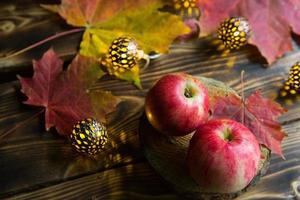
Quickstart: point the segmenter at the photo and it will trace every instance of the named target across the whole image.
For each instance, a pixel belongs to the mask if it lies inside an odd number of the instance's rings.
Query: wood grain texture
[[[39,187],[53,183],[88,174],[128,163],[142,159],[142,154],[139,150],[138,140],[135,131],[143,105],[143,100],[136,97],[128,97],[122,96],[123,101],[118,107],[115,113],[109,117],[109,136],[110,140],[104,151],[96,156],[91,158],[78,155],[71,147],[69,143],[62,138],[59,137],[55,131],[50,131],[54,134],[44,132],[42,115],[33,119],[28,121],[29,117],[34,116],[37,110],[21,105],[19,101],[12,97],[11,109],[7,109],[7,102],[4,98],[3,103],[0,107],[7,110],[0,113],[0,125],[1,129],[0,138],[0,150],[1,170],[0,182],[5,184],[0,189],[2,194],[8,194],[14,191],[19,191]],[[18,113],[14,108],[19,104]],[[23,126],[18,124],[25,122]],[[13,129],[16,126],[20,127]]]
[[[38,108],[21,104],[24,97],[19,91],[19,84],[15,79],[15,74],[21,73],[29,75],[32,71],[31,60],[39,58],[45,50],[52,46],[66,61],[74,55],[81,35],[76,34],[69,37],[56,40],[17,57],[0,61],[0,127],[0,199],[6,198],[17,199],[167,199],[177,199],[176,194],[147,164],[141,150],[137,130],[139,118],[143,112],[144,95],[157,79],[168,73],[182,71],[192,74],[214,78],[224,82],[239,92],[241,91],[240,78],[240,72],[245,69],[245,89],[246,95],[260,88],[265,96],[275,99],[291,65],[300,59],[300,52],[298,46],[294,44],[295,50],[287,54],[267,69],[265,63],[256,48],[248,46],[238,51],[228,52],[213,38],[207,38],[182,44],[175,44],[171,46],[170,53],[152,61],[148,68],[142,70],[141,75],[144,90],[138,90],[128,83],[107,77],[100,80],[92,89],[109,89],[115,94],[123,97],[125,101],[120,105],[115,113],[109,116],[110,146],[95,158],[83,157],[74,152],[66,140],[60,137],[52,130],[48,133],[44,131],[43,120],[43,114],[32,117],[42,110]],[[238,199],[288,199],[299,198],[300,172],[300,112],[299,99],[288,100],[278,100],[290,110],[280,119],[284,129],[289,136],[284,140],[283,149],[286,160],[272,156],[269,170],[258,184]],[[57,16],[41,9],[38,5],[39,1],[30,0],[20,1],[0,1],[0,24],[4,24],[0,30],[0,54],[4,55],[22,48],[56,32],[70,29]]]
[[[30,74],[32,71],[31,63],[32,59],[38,59],[48,48],[52,47],[65,59],[70,59],[75,54],[81,37],[81,33],[65,36],[52,41],[38,47],[33,50],[14,57],[11,59],[3,59],[4,56],[11,54],[26,47],[55,34],[67,30],[72,29],[72,27],[68,26],[59,16],[39,7],[41,3],[59,3],[59,0],[11,0],[9,1],[0,1],[0,71],[2,75],[0,81],[0,83],[14,79],[16,73],[26,74]]]
[[[107,199],[122,200],[127,199],[152,200],[158,200],[162,199],[167,200],[175,200],[180,199],[165,183],[158,174],[153,171],[147,163],[143,162],[105,171],[103,172],[90,175],[70,181],[66,181],[63,183],[34,191],[18,195],[8,199],[20,200],[21,199],[49,199],[53,200],[68,199]]]

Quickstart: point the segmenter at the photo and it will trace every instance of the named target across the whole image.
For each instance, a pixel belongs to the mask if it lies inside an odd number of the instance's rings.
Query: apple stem
[[[4,60],[21,54],[28,51],[45,43],[58,38],[64,36],[75,33],[83,31],[85,29],[79,28],[75,29],[73,29],[65,31],[58,33],[57,33],[46,38],[29,46],[17,51],[13,53],[0,58],[0,60]]]
[[[188,87],[186,87],[184,92],[184,96],[187,98],[192,98],[194,96],[194,92],[192,88]]]
[[[229,142],[233,140],[233,136],[231,131],[228,127],[224,129],[223,134],[220,135],[222,139]]]
[[[241,72],[241,84],[242,88],[241,92],[242,100],[241,98],[243,106],[242,118],[242,122],[244,125],[245,119],[245,107],[244,103],[245,101],[244,86],[244,76],[245,72],[243,69]]]

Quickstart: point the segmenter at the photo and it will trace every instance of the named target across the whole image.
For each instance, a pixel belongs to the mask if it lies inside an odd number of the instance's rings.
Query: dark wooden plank
[[[115,144],[111,144],[112,146],[121,145],[121,148],[108,148],[104,153],[100,155],[96,163],[85,158],[78,157],[71,149],[65,141],[54,134],[44,133],[43,128],[41,125],[42,117],[36,119],[27,126],[23,128],[18,129],[0,141],[0,159],[5,165],[0,165],[0,173],[7,175],[1,177],[1,182],[5,182],[8,184],[1,188],[1,193],[5,195],[37,188],[43,187],[78,177],[108,168],[140,160],[142,157],[136,132],[139,114],[126,117],[127,113],[134,112],[141,113],[143,109],[134,105],[130,107],[124,102],[124,108],[117,112],[111,129]],[[266,96],[275,97],[283,79],[287,74],[289,65],[296,61],[299,52],[295,52],[285,57],[269,69],[262,68],[259,63],[255,64],[251,63],[246,55],[249,54],[260,59],[259,55],[254,51],[245,50],[231,55],[236,58],[236,64],[233,69],[226,66],[226,62],[231,58],[230,56],[225,58],[215,57],[208,61],[204,60],[195,56],[202,53],[201,48],[206,48],[206,46],[199,46],[201,42],[194,44],[187,44],[174,46],[171,54],[166,55],[155,61],[141,74],[145,89],[140,92],[128,83],[108,79],[100,82],[95,88],[111,88],[115,94],[122,95],[131,95],[131,98],[137,99],[139,106],[143,101],[142,97],[150,86],[161,76],[166,73],[178,71],[187,71],[195,75],[202,74],[212,77],[216,77],[228,83],[236,89],[240,91],[239,76],[240,70],[246,70],[246,93],[260,88]],[[5,110],[1,115],[0,126],[9,129],[37,111],[30,107],[21,105],[19,96],[14,88],[12,83],[1,85],[3,93],[1,94],[0,108]],[[299,130],[299,109],[296,104],[290,105],[291,111],[280,120],[285,124],[286,133],[294,134],[295,137],[290,136],[284,144],[284,151],[288,160],[286,162],[275,156],[272,160],[271,171],[274,170],[280,171],[285,169],[279,166],[288,166],[292,168],[299,165],[299,160],[294,158],[299,155],[297,134],[294,130]],[[103,157],[109,157],[111,153],[119,155],[122,159],[118,159],[106,166],[107,163]],[[16,173],[20,177],[18,180],[14,179]],[[125,143],[122,143],[123,136],[127,138]],[[191,53],[196,59],[188,58]],[[83,163],[87,163],[90,167],[86,167]],[[132,111],[133,107],[139,111]],[[289,187],[285,187],[284,190],[289,190]],[[293,178],[299,174],[295,173]],[[292,163],[289,159],[294,159]],[[289,126],[290,122],[294,125]],[[210,62],[215,64],[209,65]],[[272,180],[267,183],[271,184]]]
[[[137,94],[142,96],[152,84],[160,77],[168,73],[183,71],[195,75],[200,75],[216,79],[224,82],[238,91],[241,92],[240,78],[240,74],[243,69],[245,72],[245,93],[260,89],[265,94],[273,98],[277,97],[277,93],[288,73],[289,67],[298,60],[300,56],[300,52],[296,50],[288,54],[284,57],[280,59],[269,68],[265,68],[265,64],[261,56],[256,49],[249,46],[238,51],[227,53],[223,51],[217,51],[218,47],[219,46],[211,44],[215,43],[214,39],[207,38],[199,41],[194,41],[184,44],[173,45],[169,54],[161,56],[159,59],[153,60],[149,67],[142,71],[141,74],[142,84],[145,89]],[[121,95],[131,92],[132,94],[136,94],[136,89],[129,84],[115,80],[105,80],[94,87],[98,89],[101,88],[110,89]],[[123,87],[119,87],[121,83]]]
[[[53,200],[66,199],[107,199],[122,200],[126,199],[153,200],[158,200],[162,199],[167,200],[174,200],[179,199],[165,183],[158,174],[154,173],[148,164],[143,162],[133,165],[129,165],[119,168],[105,171],[105,172],[98,173],[74,180],[66,182],[28,193],[15,196],[8,199],[49,199]]]
[[[3,56],[8,55],[55,34],[61,32],[72,29],[72,27],[68,26],[59,16],[40,7],[40,3],[59,3],[58,0],[13,0],[9,1],[0,1],[0,73],[4,76],[1,76],[0,82],[2,82],[15,79],[15,73],[30,74],[32,68],[31,65],[31,60],[39,58],[48,48],[53,47],[64,59],[70,59],[76,52],[80,38],[81,40],[81,33],[65,36],[47,43],[27,52],[9,59],[2,59]]]
[[[152,61],[149,67],[141,71],[141,77],[144,88],[141,92],[128,83],[105,77],[96,84],[93,89],[107,89],[112,90],[114,94],[120,95],[127,99],[110,118],[111,143],[105,151],[94,159],[86,158],[77,155],[66,141],[58,136],[53,129],[50,133],[45,133],[43,125],[43,115],[37,116],[21,127],[13,128],[40,111],[40,109],[21,104],[22,96],[18,91],[19,86],[17,82],[11,82],[0,85],[0,197],[17,195],[21,198],[37,197],[70,198],[80,195],[85,198],[91,198],[112,197],[121,199],[123,194],[129,199],[175,199],[174,193],[164,188],[166,184],[145,164],[135,165],[143,159],[137,132],[137,125],[139,121],[139,117],[143,111],[143,97],[152,84],[162,75],[173,72],[184,71],[194,75],[200,75],[215,78],[224,82],[238,91],[241,91],[240,72],[245,69],[245,90],[247,94],[257,89],[261,89],[264,95],[275,99],[279,89],[288,73],[289,67],[300,58],[299,48],[294,44],[295,50],[279,60],[268,69],[264,68],[266,63],[255,48],[248,46],[240,50],[229,53],[222,48],[219,43],[210,38],[205,38],[198,41],[173,45],[169,54]],[[38,5],[41,1],[26,0],[22,1],[13,0],[9,2],[0,2],[0,48],[0,54],[3,55],[17,50],[55,33],[69,29],[57,16],[41,9]],[[299,183],[300,149],[300,129],[299,102],[296,101],[285,105],[291,110],[281,120],[285,130],[289,135],[283,145],[286,161],[273,155],[268,173],[257,186],[243,195],[240,199],[257,199],[261,198],[280,199],[290,198],[293,194],[293,188],[289,185]],[[75,53],[81,34],[75,34],[49,43],[17,57],[0,62],[0,78],[2,83],[8,80],[13,80],[16,73],[30,74],[32,68],[30,63],[33,58],[39,58],[45,50],[51,46],[65,59],[69,59]],[[98,188],[109,187],[109,182],[98,185],[94,180],[97,171],[122,185],[116,184],[104,191]],[[128,165],[117,169],[105,170],[129,164],[129,162],[134,170],[128,170]],[[86,181],[90,183],[87,187],[92,187],[91,191],[85,187]],[[133,186],[129,185],[131,179],[135,180]],[[123,180],[123,175],[131,178]],[[7,73],[12,76],[7,79]],[[151,194],[151,191],[158,191]]]
[[[135,164],[91,175],[43,188],[35,190],[31,192],[27,192],[11,197],[11,199],[61,199],[65,198],[72,199],[82,198],[87,199],[160,199],[165,200],[178,198],[175,194],[161,178],[146,164]],[[286,157],[286,161],[274,156],[271,161],[271,165],[268,172],[256,186],[237,199],[268,199],[272,200],[281,199],[292,199],[299,198],[300,196],[295,196],[295,188],[289,184],[299,184],[299,168],[300,164],[299,153],[299,136],[300,124],[298,122],[283,126],[290,133],[289,137],[284,143],[284,150]],[[289,131],[289,127],[294,127],[293,131]],[[299,108],[296,112],[300,112]]]
[[[21,103],[12,84],[1,84],[0,113],[0,169],[0,182],[5,184],[0,187],[0,196],[5,196],[10,193],[23,191],[29,189],[45,186],[51,183],[59,182],[114,167],[138,161],[142,159],[142,154],[139,150],[138,138],[135,131],[138,123],[139,117],[143,110],[143,99],[136,97],[122,96],[123,101],[118,107],[115,113],[109,117],[109,133],[110,141],[105,150],[94,158],[80,156],[73,151],[69,143],[58,135],[53,129],[50,133],[45,132],[43,125],[43,112],[37,117],[27,120],[41,110],[23,105]]]

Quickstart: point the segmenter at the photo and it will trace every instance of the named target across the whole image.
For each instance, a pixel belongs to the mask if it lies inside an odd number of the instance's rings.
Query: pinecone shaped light
[[[173,0],[173,5],[176,12],[185,19],[190,18],[199,18],[200,16],[200,11],[196,4],[196,0]]]
[[[222,40],[225,46],[230,49],[238,49],[243,46],[247,44],[248,39],[250,36],[250,27],[248,22],[245,18],[239,17],[233,17],[229,19],[228,19],[221,23],[217,33],[218,34],[218,38]]]
[[[123,36],[114,40],[110,46],[108,50],[108,54],[106,55],[105,59],[102,60],[102,65],[106,67],[107,70],[110,75],[115,75],[123,73],[132,70],[135,66],[139,66],[139,61],[143,59],[147,62],[146,63],[144,67],[148,65],[150,61],[148,55],[144,53],[144,51],[140,49],[137,43],[133,38],[127,36]]]
[[[139,59],[138,54],[138,46],[136,42],[136,41],[129,37],[122,37],[115,39],[112,43],[109,49],[109,58],[112,64],[113,71],[116,71],[123,72],[127,70],[132,69],[137,63]]]
[[[294,87],[294,88],[299,89],[300,89],[300,62],[298,62],[294,64],[291,68],[289,72],[289,80]]]
[[[283,86],[280,90],[280,95],[281,97],[294,96],[298,94],[300,94],[300,62],[297,62],[291,67],[289,71],[289,75],[288,80],[286,80]]]
[[[72,144],[78,152],[90,155],[94,155],[100,152],[104,147],[107,142],[108,138],[106,127],[101,123],[97,122],[95,119],[91,118],[87,118],[76,123],[73,128],[70,138]]]

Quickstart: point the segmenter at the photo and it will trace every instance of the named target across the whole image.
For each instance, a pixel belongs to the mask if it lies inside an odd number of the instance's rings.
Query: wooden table
[[[124,101],[118,106],[117,111],[109,116],[109,125],[110,141],[106,150],[94,158],[79,156],[64,138],[59,137],[54,129],[47,133],[44,129],[43,122],[44,118],[40,108],[25,105],[21,103],[25,98],[19,91],[20,85],[15,75],[32,76],[31,60],[40,58],[44,51],[52,46],[64,60],[69,60],[74,56],[81,37],[81,32],[48,43],[19,56],[9,59],[0,61],[0,199],[154,199],[180,199],[172,189],[148,164],[142,153],[137,131],[139,119],[143,112],[144,96],[155,80],[167,73],[182,71],[195,75],[210,77],[223,81],[240,92],[240,72],[245,69],[245,92],[248,94],[259,88],[265,96],[276,98],[278,91],[287,75],[290,66],[300,58],[300,52],[298,46],[294,44],[295,50],[287,54],[267,69],[264,60],[260,55],[256,48],[249,46],[238,51],[229,53],[220,48],[213,38],[204,38],[199,41],[173,45],[168,55],[164,55],[152,62],[148,68],[141,72],[141,77],[144,90],[138,90],[128,83],[108,78],[97,83],[96,87],[110,90],[116,95],[122,96]],[[256,187],[241,196],[240,199],[294,199],[297,193],[299,200],[300,180],[300,109],[299,102],[295,101],[280,101],[290,110],[280,119],[284,130],[289,136],[283,141],[283,149],[286,161],[275,155],[272,156],[269,170]],[[39,3],[46,1],[28,0],[0,1],[0,55],[4,55],[29,45],[46,37],[70,28],[59,17],[40,8]]]

